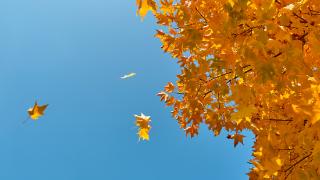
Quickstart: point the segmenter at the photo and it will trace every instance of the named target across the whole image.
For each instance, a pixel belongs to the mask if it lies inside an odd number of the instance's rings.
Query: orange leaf
[[[44,112],[48,105],[48,104],[42,106],[38,106],[37,102],[36,101],[33,107],[28,109],[28,113],[30,118],[34,120],[36,120],[40,117],[44,115]]]
[[[137,135],[138,133],[139,139],[140,141],[140,139],[145,140],[149,140],[149,132],[151,128],[150,124],[148,124],[152,121],[151,120],[150,116],[145,116],[142,112],[140,116],[138,115],[134,115],[136,119],[136,125],[139,129]]]
[[[175,87],[173,84],[174,83],[169,82],[165,87],[165,91],[169,93],[172,93],[174,91]]]
[[[168,97],[168,94],[162,91],[158,93],[157,96],[160,96],[160,100],[163,101],[167,101]]]

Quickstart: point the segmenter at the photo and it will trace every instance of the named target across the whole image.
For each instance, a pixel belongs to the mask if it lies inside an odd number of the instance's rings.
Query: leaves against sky
[[[231,133],[227,138],[233,140],[234,146],[243,143],[243,130],[251,130],[255,136],[252,161],[253,167],[248,175],[250,179],[319,179],[320,175],[320,46],[320,0],[183,0],[179,1],[169,0],[137,0],[138,12],[142,19],[150,10],[153,14],[159,28],[155,35],[162,43],[162,49],[176,59],[181,71],[177,76],[176,82],[168,83],[158,95],[167,105],[172,107],[172,114],[186,134],[192,137],[198,134],[200,124],[206,124],[216,137],[224,129]]]
[[[140,139],[145,140],[149,140],[149,132],[151,128],[150,124],[148,124],[152,121],[151,120],[150,116],[145,116],[142,112],[140,116],[138,115],[134,115],[134,116],[136,119],[136,125],[139,129],[138,130],[139,141]]]
[[[28,112],[29,116],[32,120],[36,120],[45,114],[44,113],[44,112],[48,105],[49,104],[41,105],[43,106],[38,106],[37,102],[36,101],[33,107],[28,109]]]

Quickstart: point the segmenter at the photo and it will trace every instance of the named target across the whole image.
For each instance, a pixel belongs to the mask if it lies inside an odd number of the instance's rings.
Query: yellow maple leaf
[[[37,102],[36,101],[33,107],[28,109],[28,113],[30,118],[34,120],[36,120],[40,117],[44,115],[44,112],[48,105],[49,104],[41,105],[43,106],[38,106]]]
[[[243,107],[239,107],[238,112],[236,112],[231,115],[231,119],[235,121],[237,124],[241,124],[239,123],[244,120],[250,122],[251,115],[257,110],[252,106],[241,106]]]
[[[149,129],[147,129],[143,128],[145,129],[140,129],[137,134],[138,134],[139,138],[139,139],[148,140],[149,140]]]
[[[244,83],[244,79],[243,78],[239,78],[238,82],[239,84],[243,84]]]
[[[139,139],[139,140],[141,139],[145,140],[149,140],[149,132],[151,128],[150,124],[148,124],[152,121],[151,120],[150,116],[147,116],[142,113],[141,113],[140,117],[139,115],[134,115],[136,119],[136,125],[139,129],[137,135],[138,133]]]
[[[160,8],[163,13],[166,14],[166,13],[171,14],[174,12],[173,3],[175,1],[171,0],[160,0],[161,7]]]
[[[143,19],[146,15],[148,12],[149,11],[155,12],[157,8],[156,3],[152,0],[136,0],[136,3],[138,7],[137,14],[140,15],[142,20],[143,20]]]

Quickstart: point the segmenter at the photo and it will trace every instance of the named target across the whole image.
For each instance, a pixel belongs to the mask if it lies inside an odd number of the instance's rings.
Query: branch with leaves
[[[161,29],[157,31],[156,36],[162,44],[162,49],[176,58],[181,70],[176,81],[168,83],[158,95],[160,99],[173,109],[172,114],[186,134],[192,137],[198,135],[200,124],[206,124],[216,137],[224,129],[230,133],[227,139],[233,140],[235,146],[243,142],[242,130],[251,130],[254,134],[253,157],[250,161],[254,166],[248,174],[250,179],[284,179],[292,177],[294,180],[303,171],[305,176],[312,180],[320,177],[320,161],[315,154],[320,153],[320,107],[320,17],[320,3],[316,0],[268,0],[262,1],[250,0],[246,1],[232,0],[209,0],[187,1],[162,0],[157,3],[153,0],[137,0],[138,12],[143,18],[148,10],[154,14]]]

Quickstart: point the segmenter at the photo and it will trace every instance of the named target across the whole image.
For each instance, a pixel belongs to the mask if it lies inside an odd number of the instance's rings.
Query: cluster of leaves
[[[275,178],[284,179],[288,178],[301,179],[319,179],[320,173],[320,6],[319,0],[169,0],[160,0],[159,4],[153,0],[137,0],[138,14],[143,17],[151,10],[162,29],[157,31],[156,36],[162,43],[162,49],[176,59],[181,68],[181,73],[176,76],[178,80],[174,83],[168,83],[164,90],[158,94],[165,103],[173,108],[172,115],[186,133],[192,137],[198,134],[200,124],[205,123],[215,136],[220,134],[222,127],[230,132],[229,139],[233,139],[235,145],[243,141],[242,131],[246,129],[251,130],[255,136],[255,140],[253,148],[253,157],[250,161],[254,166],[248,174],[251,179]]]

